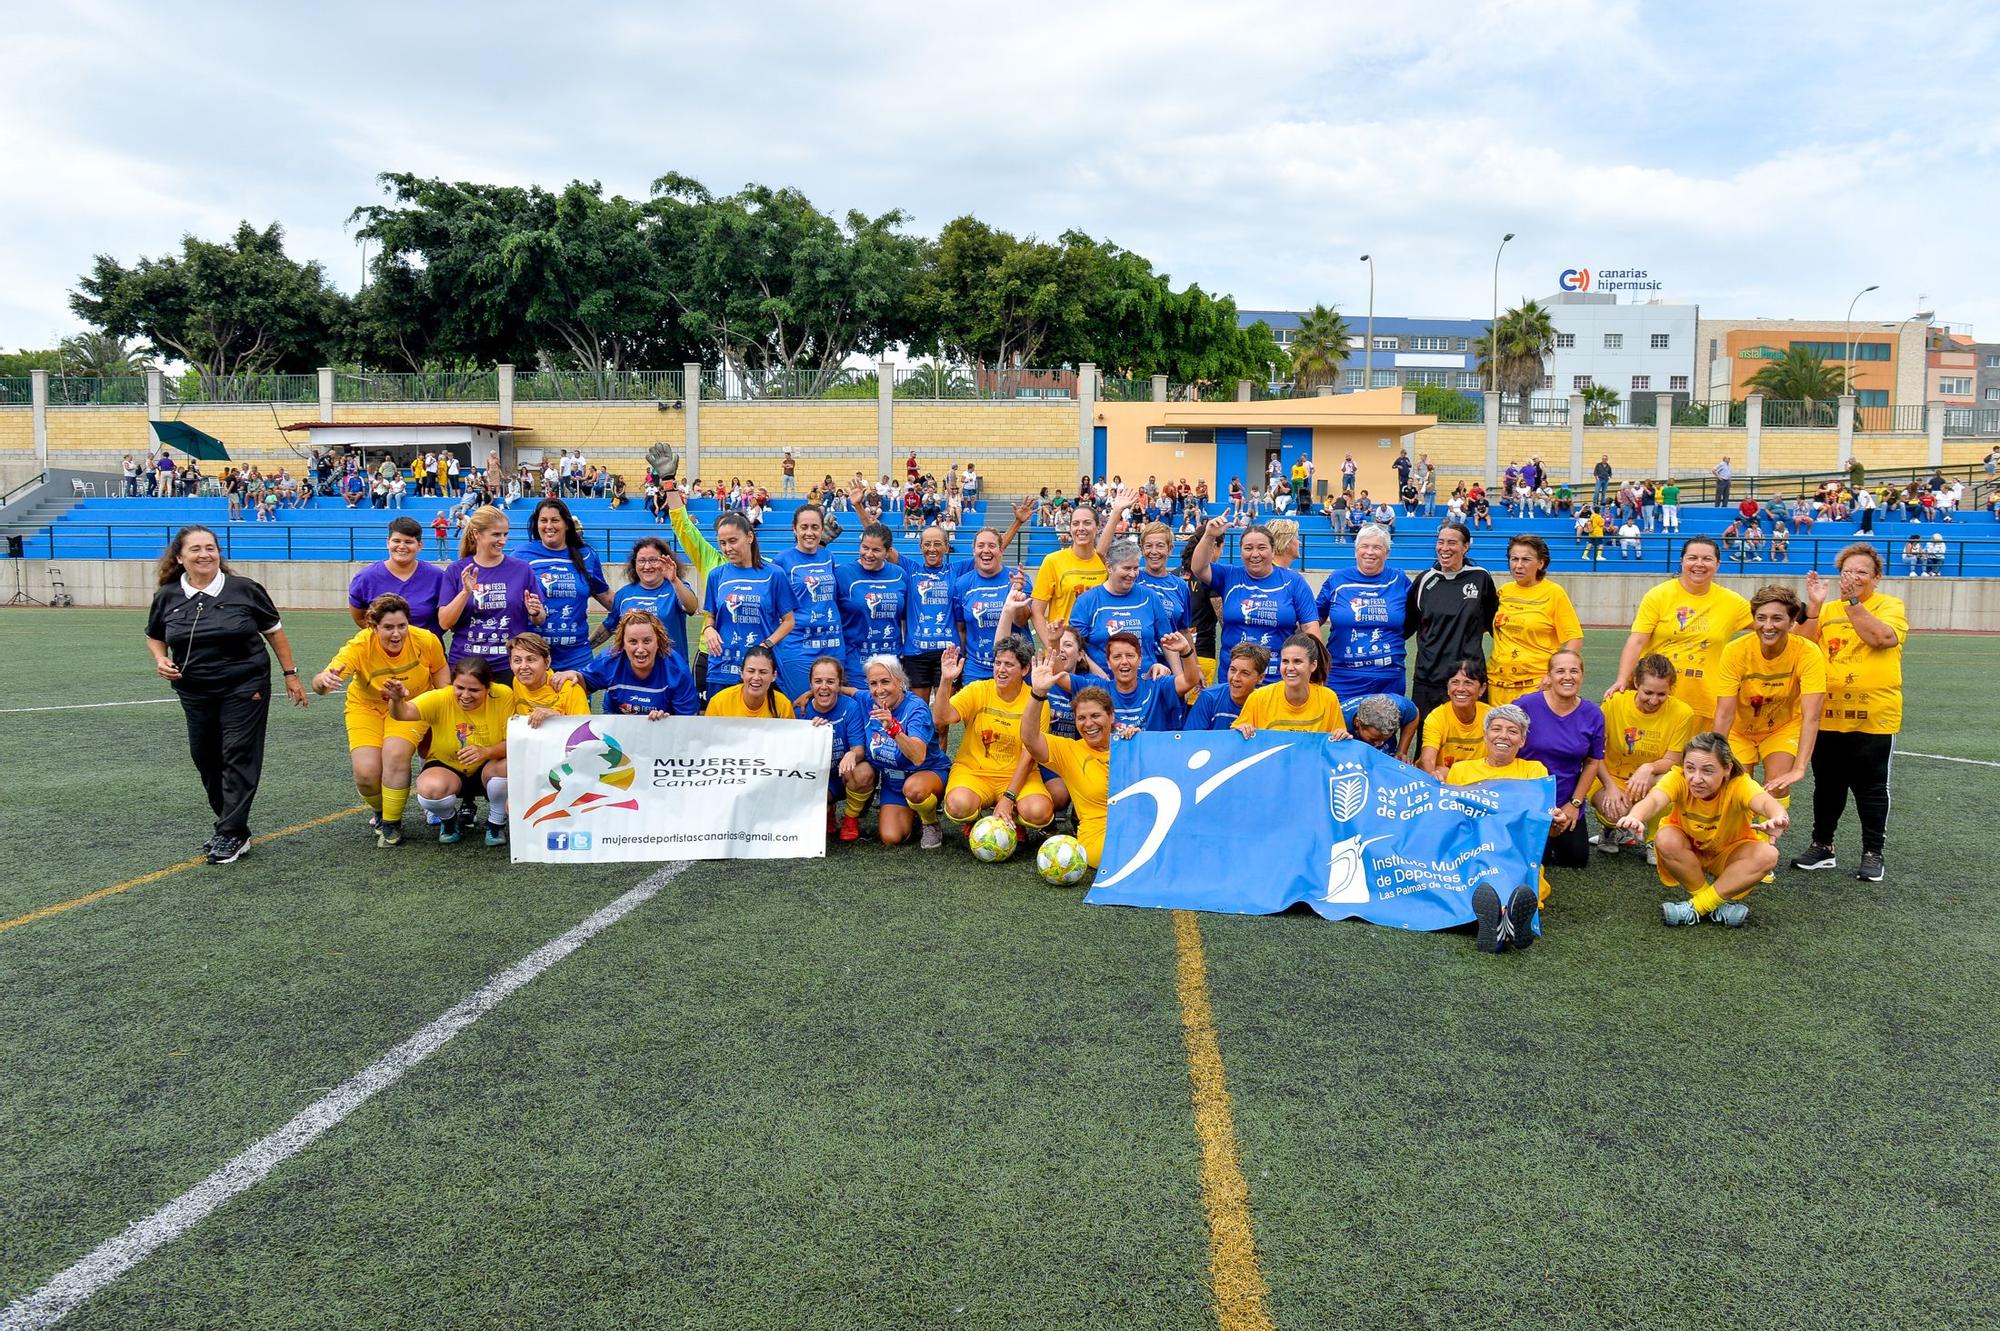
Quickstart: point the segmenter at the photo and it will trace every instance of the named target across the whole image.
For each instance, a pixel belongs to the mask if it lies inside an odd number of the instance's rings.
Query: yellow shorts
[[[953,765],[946,779],[946,790],[961,788],[973,791],[979,800],[981,809],[993,806],[1005,791],[1006,778],[972,767]],[[1016,793],[1017,800],[1033,795],[1049,798],[1049,793],[1038,771],[1032,769]]]
[[[386,707],[350,700],[345,707],[345,721],[350,750],[381,747],[386,737],[406,740],[414,749],[429,730],[423,722],[403,722],[389,717]]]
[[[1735,852],[1743,846],[1768,844],[1763,838],[1755,836],[1735,841],[1712,852],[1703,854],[1697,850],[1705,877],[1711,881],[1722,872]],[[1662,885],[1677,886],[1677,881],[1671,876],[1662,858],[1657,868],[1657,875]],[[1678,824],[1674,824],[1678,830],[1685,832]]]
[[[1796,759],[1802,735],[1802,724],[1795,723],[1760,738],[1751,738],[1732,731],[1728,737],[1731,749],[1738,761],[1748,769],[1774,754],[1787,754]]]
[[[1218,659],[1213,657],[1197,657],[1204,683],[1210,685],[1214,684],[1218,678]]]
[[[1509,703],[1538,690],[1539,680],[1522,683],[1516,681],[1500,682],[1488,680],[1487,700],[1492,707]]]

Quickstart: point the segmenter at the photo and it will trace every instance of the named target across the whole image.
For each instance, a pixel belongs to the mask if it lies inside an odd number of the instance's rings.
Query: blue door
[[[1107,473],[1107,457],[1108,449],[1106,426],[1094,426],[1093,433],[1092,478],[1105,478]]]
[[[1231,480],[1240,480],[1247,490],[1261,484],[1261,475],[1254,479],[1250,476],[1246,428],[1237,427],[1217,428],[1215,445],[1216,473],[1212,492],[1217,503],[1226,503]]]

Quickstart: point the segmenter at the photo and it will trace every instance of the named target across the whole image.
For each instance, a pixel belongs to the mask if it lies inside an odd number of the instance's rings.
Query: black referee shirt
[[[189,596],[184,579],[175,579],[157,590],[147,618],[146,637],[165,643],[172,663],[183,673],[173,686],[182,693],[216,697],[253,689],[269,682],[270,655],[263,635],[282,626],[279,615],[266,590],[256,581],[221,573],[215,582]]]
[[[1454,662],[1466,657],[1486,660],[1485,637],[1490,633],[1499,602],[1496,585],[1486,569],[1467,564],[1451,575],[1434,566],[1414,579],[1407,600],[1403,634],[1418,638],[1412,680],[1441,685],[1447,680]]]

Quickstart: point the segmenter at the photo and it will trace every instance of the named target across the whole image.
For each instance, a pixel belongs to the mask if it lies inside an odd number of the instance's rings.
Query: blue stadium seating
[[[26,538],[24,553],[34,559],[156,559],[174,530],[188,522],[201,522],[223,533],[225,554],[234,559],[346,560],[379,558],[385,524],[400,512],[422,524],[432,553],[431,520],[447,504],[437,499],[413,499],[401,510],[349,508],[340,500],[319,499],[310,508],[281,510],[274,522],[228,521],[226,502],[218,498],[156,499],[95,498],[82,500],[48,528]],[[1493,528],[1476,530],[1473,560],[1498,570],[1504,566],[1504,541],[1518,531],[1540,534],[1553,551],[1552,572],[1666,572],[1673,566],[1679,544],[1666,534],[1646,534],[1638,558],[1623,558],[1615,541],[1607,540],[1601,561],[1591,563],[1568,518],[1514,518],[1495,512]],[[1888,558],[1892,576],[1908,572],[1901,555],[1907,535],[1943,533],[1948,548],[1941,571],[1948,576],[2000,576],[2000,526],[1987,513],[1961,513],[1954,523],[1877,522],[1873,540]],[[671,533],[634,503],[614,512],[606,499],[568,500],[606,563],[621,562],[632,541],[642,535]],[[1803,573],[1809,568],[1831,569],[1834,552],[1855,538],[1853,522],[1822,523],[1808,536],[1794,535],[1788,561],[1725,562],[1725,572]],[[1352,547],[1338,541],[1324,517],[1301,520],[1302,571],[1322,571],[1350,563]],[[1413,570],[1429,566],[1438,516],[1400,518],[1391,565]],[[1719,534],[1735,514],[1721,507],[1683,507],[1682,534]],[[1054,530],[1030,527],[1009,553],[1009,560],[1035,563],[1061,543]],[[969,533],[981,525],[1002,527],[1012,518],[1004,502],[995,502],[972,514],[958,539],[959,553],[969,552]],[[775,500],[764,525],[767,548],[785,542],[791,514],[802,500]],[[845,530],[832,547],[838,554],[854,553],[860,526],[853,514],[836,515]],[[713,501],[694,501],[689,510],[709,531],[718,508]],[[522,532],[533,501],[521,500],[508,510]],[[913,554],[918,534],[898,530],[898,547]]]

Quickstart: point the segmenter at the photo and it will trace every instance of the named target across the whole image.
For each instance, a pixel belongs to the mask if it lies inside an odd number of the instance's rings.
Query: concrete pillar
[[[158,421],[163,419],[163,403],[164,393],[163,372],[156,368],[147,370],[147,417],[149,421]]]
[[[1656,426],[1657,434],[1656,457],[1656,476],[1663,479],[1670,474],[1672,429],[1674,421],[1675,399],[1671,393],[1656,394]],[[1755,467],[1750,468],[1754,478]]]
[[[1400,410],[1403,415],[1416,415],[1417,407],[1416,402],[1417,396],[1413,391],[1404,391],[1401,395],[1401,403]]]
[[[1097,366],[1087,361],[1078,368],[1078,475],[1094,475],[1094,421],[1097,392]],[[1156,390],[1164,381],[1164,376],[1155,376]]]
[[[1164,374],[1156,374],[1151,377],[1151,400],[1156,403],[1163,403],[1167,401],[1168,387],[1168,376]]]
[[[1570,430],[1570,482],[1579,492],[1586,482],[1584,420],[1584,399],[1580,393],[1571,393],[1568,397],[1568,418]]]
[[[877,433],[877,473],[897,474],[894,465],[894,365],[886,361],[878,362]]]
[[[1314,395],[1320,397],[1333,397],[1336,393],[1336,385],[1330,384],[1321,384],[1314,387]]]
[[[496,365],[496,390],[498,402],[498,422],[502,427],[499,441],[501,466],[507,470],[515,467],[518,454],[517,444],[511,429],[514,423],[514,367],[510,364]]]
[[[1416,414],[1416,394],[1412,391],[1403,391],[1400,396],[1400,410],[1402,415],[1409,416]],[[1399,434],[1399,442],[1404,451],[1410,455],[1414,464],[1415,454],[1412,449],[1416,436],[1414,432]]]
[[[1745,468],[1749,474],[1755,475],[1761,468],[1761,443],[1764,397],[1761,393],[1753,392],[1746,397],[1746,449]]]
[[[334,418],[335,387],[334,370],[330,367],[320,367],[317,372],[318,376],[319,421],[324,422],[332,422]]]
[[[1857,397],[1852,394],[1842,394],[1837,401],[1837,417],[1838,439],[1837,462],[1843,470],[1854,455],[1854,441]]]
[[[1236,401],[1246,403],[1251,401],[1253,388],[1252,381],[1245,379],[1238,379]]]
[[[683,364],[684,438],[680,476],[683,483],[689,483],[701,475],[700,429],[701,380],[702,368],[699,363],[690,362]]]
[[[1500,484],[1499,441],[1501,406],[1501,393],[1489,390],[1483,393],[1483,414],[1486,438],[1486,450],[1483,485],[1491,491]]]
[[[1946,415],[1944,404],[1940,402],[1929,402],[1926,407],[1927,443],[1927,464],[1934,468],[1941,467],[1944,460],[1944,434]]]
[[[47,422],[49,383],[49,372],[44,369],[34,369],[30,371],[31,387],[31,407],[33,440],[38,466],[45,472],[48,466],[48,441]]]

